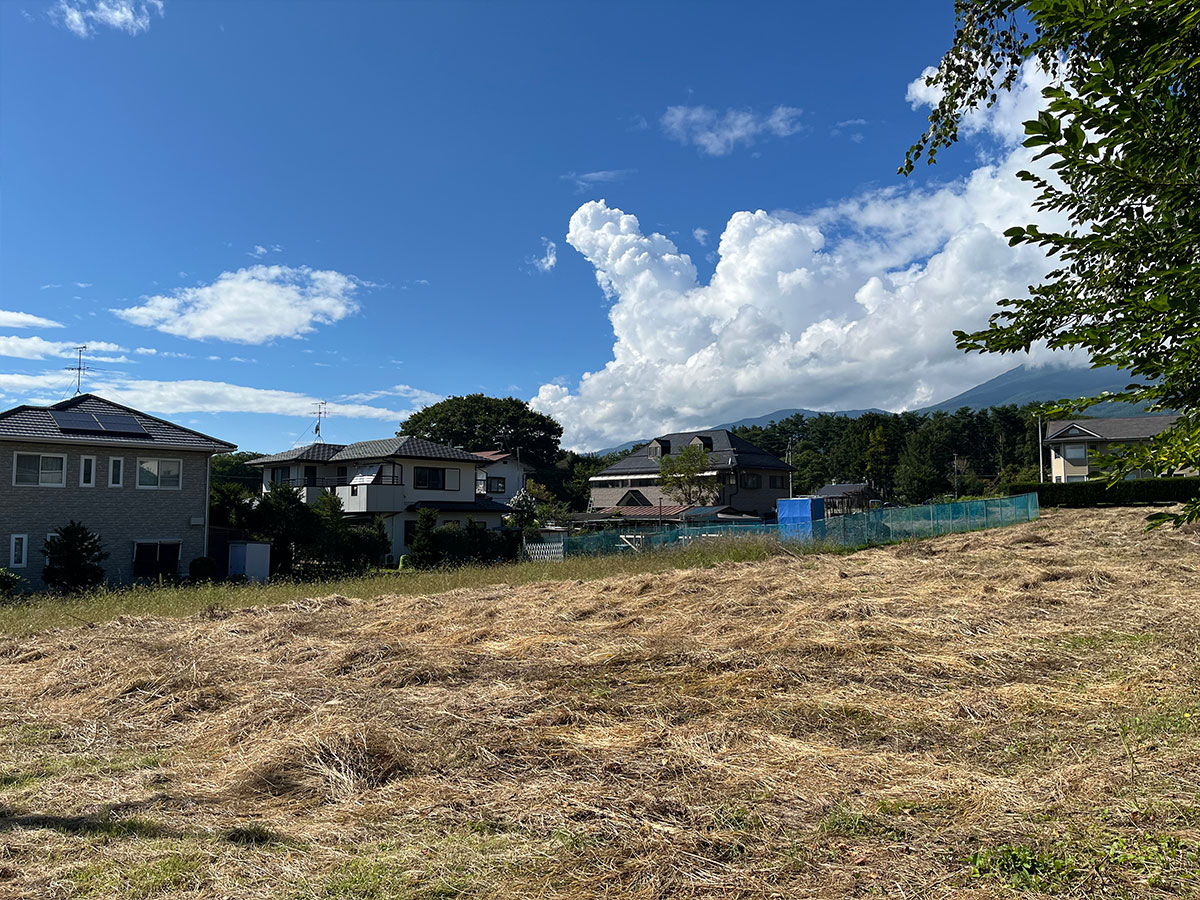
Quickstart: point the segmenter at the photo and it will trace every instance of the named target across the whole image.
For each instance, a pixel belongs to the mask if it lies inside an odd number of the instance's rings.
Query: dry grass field
[[[1144,530],[1139,510],[1052,512],[1037,523],[839,555],[791,557],[587,581],[552,581],[415,596],[337,596],[175,618],[140,617],[0,638],[0,897],[448,898],[761,898],[1081,896],[1200,896],[1200,533]]]

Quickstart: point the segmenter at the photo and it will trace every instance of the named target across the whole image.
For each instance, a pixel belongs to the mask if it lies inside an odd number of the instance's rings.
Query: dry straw
[[[902,897],[1009,896],[1015,890],[1140,897],[1196,894],[1200,695],[1197,667],[1200,538],[1186,531],[1146,532],[1134,510],[1057,513],[1029,525],[838,555],[721,564],[713,569],[458,590],[438,595],[316,598],[269,608],[212,611],[188,618],[120,618],[99,626],[55,630],[0,641],[0,896],[829,898],[872,894]]]

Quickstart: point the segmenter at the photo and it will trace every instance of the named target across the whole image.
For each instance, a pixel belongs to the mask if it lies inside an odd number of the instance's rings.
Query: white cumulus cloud
[[[333,271],[298,267],[255,265],[232,272],[224,272],[211,284],[176,289],[173,293],[145,297],[141,305],[111,311],[127,322],[192,339],[214,338],[243,344],[261,344],[277,338],[296,338],[314,331],[317,325],[334,323],[356,312],[359,307],[354,295],[365,283],[353,276]]]
[[[697,243],[703,246],[707,244],[709,233],[707,229],[701,227],[697,227],[692,231],[693,237]]]
[[[802,130],[802,109],[782,105],[765,114],[749,109],[728,109],[722,112],[705,106],[681,106],[669,106],[659,122],[665,134],[683,144],[696,146],[702,153],[713,156],[725,156],[732,152],[738,144],[750,145],[763,136],[786,137]]]
[[[699,281],[692,259],[664,235],[644,232],[637,218],[601,201],[583,204],[571,218],[566,241],[594,266],[598,285],[613,302],[609,312],[615,338],[611,360],[573,386],[545,383],[530,403],[564,424],[564,445],[588,449],[674,429],[701,427],[788,406],[828,409],[863,407],[914,408],[951,396],[1028,359],[963,353],[954,346],[953,330],[983,328],[1000,298],[1021,294],[1044,275],[1050,264],[1036,247],[1009,248],[1004,229],[1034,220],[1033,191],[1014,174],[1030,165],[1030,152],[1008,141],[1008,131],[1042,81],[1034,72],[1024,79],[1017,96],[972,126],[999,139],[1003,156],[950,183],[923,188],[905,185],[869,192],[803,214],[745,210],[732,214],[718,242],[715,273],[706,284]],[[1085,365],[1086,360],[1035,348],[1033,359]]]
[[[91,36],[100,28],[111,28],[134,36],[149,30],[154,15],[162,16],[164,12],[164,0],[59,0],[48,12],[52,21],[66,28],[77,36],[84,38]]]
[[[28,313],[16,311],[0,310],[0,328],[59,328],[64,327],[61,323]]]

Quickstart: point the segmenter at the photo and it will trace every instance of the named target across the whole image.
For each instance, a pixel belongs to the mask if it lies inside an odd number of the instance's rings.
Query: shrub
[[[217,575],[217,565],[215,560],[210,557],[202,556],[194,559],[189,563],[189,580],[195,583],[215,581]]]
[[[26,580],[8,568],[0,568],[0,602],[10,599],[16,595],[23,587],[26,583]]]
[[[43,570],[43,579],[48,588],[71,593],[84,591],[98,586],[104,581],[105,573],[101,563],[110,555],[102,549],[99,537],[80,523],[73,520],[59,528],[48,538],[43,546],[43,552],[47,558],[47,563]]]
[[[498,563],[517,559],[521,542],[521,531],[517,529],[490,530],[468,519],[466,528],[459,525],[436,526],[436,511],[428,509],[420,511],[415,533],[405,565],[420,568]]]
[[[1155,478],[1120,481],[1110,486],[1104,480],[1064,483],[1019,483],[1008,485],[1006,489],[1010,496],[1033,492],[1038,494],[1040,506],[1051,507],[1087,508],[1105,505],[1126,506],[1156,503],[1184,502],[1200,496],[1200,477],[1178,477],[1174,478]]]
[[[440,555],[434,539],[433,534],[437,527],[437,514],[436,510],[426,508],[419,510],[413,539],[409,547],[406,564],[415,568],[433,568],[441,563]]]

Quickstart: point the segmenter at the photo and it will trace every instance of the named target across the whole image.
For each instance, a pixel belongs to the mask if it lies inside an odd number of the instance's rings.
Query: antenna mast
[[[315,405],[316,407],[313,413],[316,417],[316,422],[314,428],[315,437],[317,442],[323,442],[321,431],[322,427],[322,421],[328,417],[326,401],[317,401]]]
[[[82,361],[82,356],[88,347],[84,345],[73,348],[77,355],[77,362],[75,366],[66,367],[66,370],[75,372],[76,376],[76,388],[75,395],[81,394],[81,384],[82,376],[85,372],[90,371],[90,368],[84,365]]]

